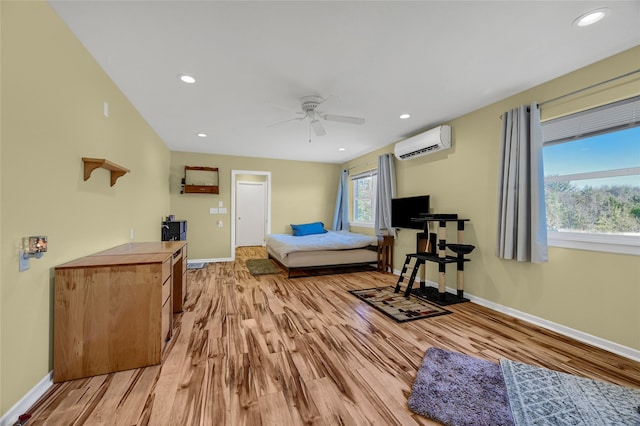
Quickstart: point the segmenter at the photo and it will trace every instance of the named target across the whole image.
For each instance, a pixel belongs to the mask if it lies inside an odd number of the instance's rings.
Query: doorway
[[[264,246],[264,238],[270,231],[270,201],[271,187],[270,182],[271,172],[232,170],[232,211],[233,219],[231,223],[232,227],[232,243],[233,255],[235,259],[235,248],[245,246]]]
[[[235,214],[236,226],[236,247],[251,246],[259,246],[263,245],[265,234],[266,206],[266,184],[263,182],[241,181],[236,181],[236,210]]]

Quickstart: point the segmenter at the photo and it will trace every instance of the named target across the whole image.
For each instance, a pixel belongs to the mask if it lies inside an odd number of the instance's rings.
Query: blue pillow
[[[290,225],[292,229],[293,236],[300,236],[327,233],[322,222],[313,222],[315,223],[299,224],[296,225],[292,224]]]

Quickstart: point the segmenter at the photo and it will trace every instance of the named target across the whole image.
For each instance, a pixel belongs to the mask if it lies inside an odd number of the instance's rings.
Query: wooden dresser
[[[55,268],[54,335],[54,354],[53,381],[58,382],[157,364],[161,362],[163,350],[171,336],[173,325],[173,313],[181,312],[187,295],[186,265],[187,261],[186,242],[182,241],[135,243],[126,244],[66,263]]]

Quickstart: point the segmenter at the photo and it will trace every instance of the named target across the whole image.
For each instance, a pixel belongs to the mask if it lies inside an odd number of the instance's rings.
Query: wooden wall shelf
[[[184,166],[185,174],[182,180],[182,193],[219,194],[219,183],[218,168],[205,167]]]
[[[107,160],[103,159],[91,158],[83,157],[82,160],[84,164],[84,181],[88,180],[94,170],[98,168],[103,168],[111,172],[111,187],[115,184],[117,179],[130,171],[130,170],[123,167]]]

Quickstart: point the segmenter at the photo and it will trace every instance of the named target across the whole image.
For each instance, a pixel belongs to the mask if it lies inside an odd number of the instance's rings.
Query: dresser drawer
[[[162,308],[161,331],[161,347],[163,352],[167,342],[171,337],[172,331],[172,304],[170,300],[166,300]]]
[[[183,272],[182,281],[182,287],[183,303],[186,301],[187,297],[188,290],[187,287],[187,276],[186,268],[184,274]]]
[[[169,278],[164,281],[164,282],[162,286],[162,303],[164,307],[164,305],[168,298],[170,298],[171,292],[171,287],[172,287],[170,278]]]
[[[186,271],[187,269],[188,256],[187,255],[187,248],[186,244],[183,248],[183,271]]]
[[[163,262],[162,267],[162,275],[161,282],[165,282],[171,275],[172,267],[172,258],[170,257]]]

